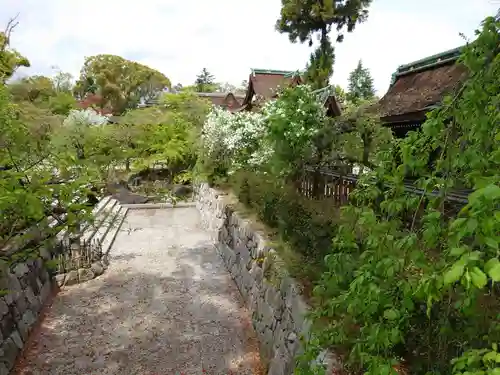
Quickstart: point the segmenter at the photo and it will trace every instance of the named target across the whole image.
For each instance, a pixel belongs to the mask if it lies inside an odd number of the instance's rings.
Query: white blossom
[[[232,113],[218,107],[213,107],[203,126],[202,137],[204,148],[209,157],[229,167],[229,173],[246,166],[261,166],[270,161],[273,156],[277,143],[289,142],[302,147],[317,133],[327,115],[322,103],[318,100],[309,86],[297,86],[287,97],[268,101],[264,104],[261,113],[245,112]]]
[[[91,108],[88,108],[84,110],[71,110],[66,118],[63,123],[65,127],[72,126],[99,126],[108,123],[108,118],[101,115]]]
[[[206,151],[212,157],[225,160],[231,163],[233,168],[243,167],[243,165],[246,161],[242,154],[256,148],[265,131],[264,117],[261,114],[249,112],[240,112],[232,113],[228,111],[217,107],[213,107],[204,124],[202,134],[203,144]]]

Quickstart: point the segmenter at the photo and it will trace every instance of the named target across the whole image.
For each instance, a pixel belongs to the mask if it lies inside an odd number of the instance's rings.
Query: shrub
[[[268,226],[276,231],[277,235],[288,244],[293,252],[300,255],[301,260],[308,263],[316,268],[321,266],[324,256],[329,253],[338,216],[338,210],[328,201],[307,199],[299,194],[291,187],[279,185],[268,175],[251,172],[238,171],[230,179],[230,184],[239,201],[247,206],[256,213],[259,219]],[[316,275],[304,270],[308,277]]]
[[[468,78],[454,95],[443,99],[442,106],[429,113],[421,131],[411,133],[396,144],[397,152],[386,152],[380,165],[361,177],[348,205],[342,209],[341,221],[332,244],[332,251],[324,258],[327,268],[314,292],[324,302],[314,312],[315,321],[324,323],[313,335],[302,374],[317,374],[308,365],[307,359],[314,355],[323,347],[333,347],[345,355],[344,364],[349,372],[376,375],[396,374],[402,367],[412,374],[498,374],[500,359],[497,344],[500,340],[500,319],[498,298],[500,275],[499,247],[500,219],[499,211],[500,203],[500,131],[498,119],[500,55],[500,21],[491,17],[486,19],[476,41],[464,48],[460,60],[468,70]],[[445,209],[446,195],[464,185],[475,189],[468,197],[468,204],[454,217],[450,218]],[[417,183],[424,191],[418,195],[405,192],[404,183],[408,171],[422,177]],[[435,159],[434,168],[428,168],[428,159]]]

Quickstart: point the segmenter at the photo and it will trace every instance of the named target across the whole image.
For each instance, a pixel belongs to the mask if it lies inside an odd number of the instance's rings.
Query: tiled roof
[[[297,75],[297,71],[290,71],[266,69],[251,69],[251,71],[248,82],[248,87],[246,95],[241,106],[246,108],[251,105],[254,96],[256,96],[262,100],[268,100],[276,96],[279,88],[285,87],[291,83],[300,80],[300,76]]]
[[[199,97],[203,97],[209,99],[213,105],[215,105],[230,109],[231,110],[240,107],[244,96],[231,93],[196,93]]]
[[[264,101],[274,98],[277,94],[279,88],[283,88],[291,84],[300,84],[302,80],[300,71],[289,71],[265,69],[251,69],[251,73],[249,79],[247,93],[240,108],[233,108],[232,111],[236,112],[255,109],[255,105],[252,105],[252,101],[255,95]],[[329,86],[315,91],[322,104],[328,107],[329,114],[336,116],[340,114],[340,107],[337,102],[335,96],[335,91],[333,86]]]
[[[212,92],[206,93],[198,92],[197,95],[201,97],[220,97],[225,98],[226,96],[230,94],[237,98],[242,99],[246,96],[245,95],[229,93],[225,92],[221,93],[222,92]]]
[[[465,67],[457,62],[460,55],[461,47],[400,66],[397,71],[393,74],[393,81],[388,91],[379,101],[379,107],[382,119],[388,121],[395,116],[400,116],[418,112],[422,112],[421,118],[425,119],[425,111],[440,103],[444,96],[453,92],[463,82],[467,75],[467,71]]]

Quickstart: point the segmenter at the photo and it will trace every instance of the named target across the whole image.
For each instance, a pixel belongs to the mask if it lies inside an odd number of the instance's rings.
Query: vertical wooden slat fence
[[[357,179],[353,174],[343,175],[341,173],[333,171],[306,169],[303,174],[301,185],[300,193],[309,198],[331,198],[337,205],[342,205],[347,203],[349,194],[351,193],[355,186]]]
[[[350,194],[355,188],[358,178],[356,175],[349,173],[345,174],[335,170],[330,170],[310,168],[306,168],[302,175],[299,192],[304,196],[312,199],[325,198],[331,198],[335,205],[343,205],[347,204]],[[467,197],[473,191],[469,189],[463,189],[450,192],[446,195],[446,209],[450,211],[455,216],[461,208],[468,203]],[[436,196],[442,193],[435,191],[425,192],[421,189],[416,187],[412,181],[408,181],[404,183],[406,192],[418,195],[424,194],[428,197]]]

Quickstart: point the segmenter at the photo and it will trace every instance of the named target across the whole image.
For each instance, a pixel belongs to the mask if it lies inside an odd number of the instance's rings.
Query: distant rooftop
[[[271,69],[251,69],[251,73],[252,75],[259,74],[278,75],[287,76],[291,76],[295,73],[297,72],[293,71],[275,70]]]
[[[234,92],[206,92],[208,93],[202,92],[196,92],[196,95],[203,97],[225,97],[230,94],[234,95],[237,98],[244,98],[245,96],[245,95],[233,93]]]

